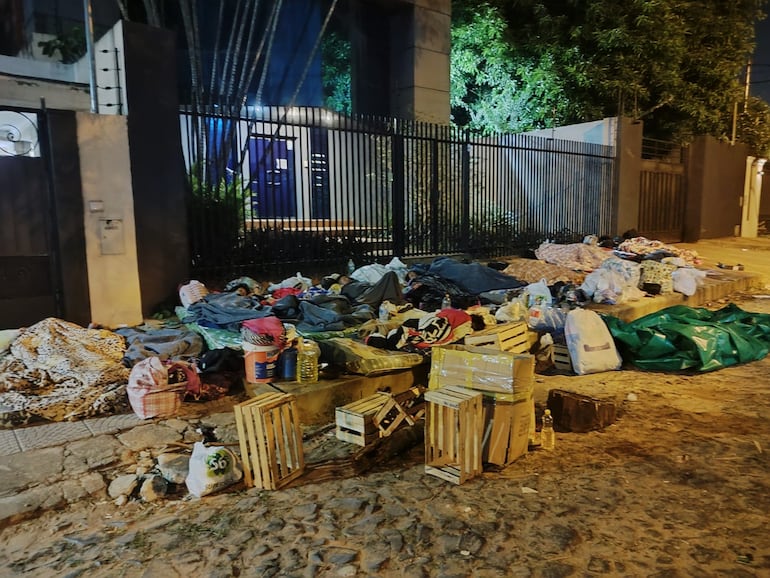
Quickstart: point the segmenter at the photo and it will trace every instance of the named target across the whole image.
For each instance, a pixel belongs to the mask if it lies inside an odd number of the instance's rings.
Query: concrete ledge
[[[723,298],[731,294],[763,287],[761,276],[755,274],[732,270],[716,271],[709,270],[710,274],[704,281],[693,296],[688,297],[680,293],[675,293],[644,298],[640,300],[616,305],[592,304],[587,307],[601,314],[612,315],[626,322],[630,322],[644,316],[674,305],[685,305],[689,307],[700,307]]]
[[[379,391],[388,391],[395,394],[403,392],[416,384],[427,386],[430,364],[425,363],[417,367],[369,377],[357,375],[346,376],[335,379],[322,379],[313,384],[303,384],[295,382],[279,382],[272,384],[261,384],[245,383],[245,389],[248,395],[252,397],[261,393],[278,391],[295,395],[300,422],[304,425],[320,425],[334,423],[336,408],[372,395]]]

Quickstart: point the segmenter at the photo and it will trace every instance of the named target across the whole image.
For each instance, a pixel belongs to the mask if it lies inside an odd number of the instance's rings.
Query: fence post
[[[438,139],[435,135],[431,142],[431,172],[430,197],[429,203],[431,214],[430,222],[431,250],[433,255],[438,255],[440,246],[439,239],[440,232],[439,205],[439,165],[438,160],[439,152]]]
[[[404,135],[393,135],[391,140],[392,152],[392,182],[393,248],[394,256],[405,256],[405,194],[404,157]]]
[[[461,168],[461,233],[463,245],[463,251],[469,254],[470,244],[470,149],[471,145],[467,141],[462,145]]]

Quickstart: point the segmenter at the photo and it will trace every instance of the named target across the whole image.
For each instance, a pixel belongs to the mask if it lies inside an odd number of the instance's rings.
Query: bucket
[[[280,352],[279,348],[272,346],[266,346],[254,345],[247,342],[243,342],[244,358],[245,363],[246,381],[253,383],[268,383],[274,381],[277,376],[276,368]]]

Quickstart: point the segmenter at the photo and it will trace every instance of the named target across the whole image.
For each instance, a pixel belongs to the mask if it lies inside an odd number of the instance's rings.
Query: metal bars
[[[582,239],[584,234],[611,234],[612,221],[614,147],[523,135],[478,136],[454,127],[370,116],[348,117],[317,108],[250,107],[240,115],[214,108],[203,113],[181,112],[184,155],[190,180],[192,270],[196,276],[208,279],[237,274],[339,268],[351,258],[357,263],[389,260],[392,256],[409,257],[460,254],[481,258],[509,255],[548,238],[565,241]]]

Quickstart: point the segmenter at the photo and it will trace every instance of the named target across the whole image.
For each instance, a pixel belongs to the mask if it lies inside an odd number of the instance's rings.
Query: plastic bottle
[[[354,261],[350,258],[347,263],[347,271],[349,275],[353,273],[356,269]]]
[[[383,301],[379,308],[378,316],[378,320],[383,323],[388,321],[390,317],[389,307],[388,309],[389,301]]]
[[[553,418],[549,409],[546,409],[542,418],[541,437],[541,448],[549,451],[555,449],[555,434],[553,426]]]
[[[289,380],[293,380],[296,379],[297,369],[297,364],[298,352],[296,347],[292,346],[284,350],[281,354],[279,360],[281,371],[281,378]]]
[[[451,298],[449,294],[447,292],[444,297],[441,304],[441,310],[451,308],[452,304],[451,303]]]
[[[320,350],[318,344],[314,341],[305,339],[298,342],[298,351],[296,371],[296,381],[303,383],[314,383],[318,381],[319,377],[318,366],[320,354]]]

